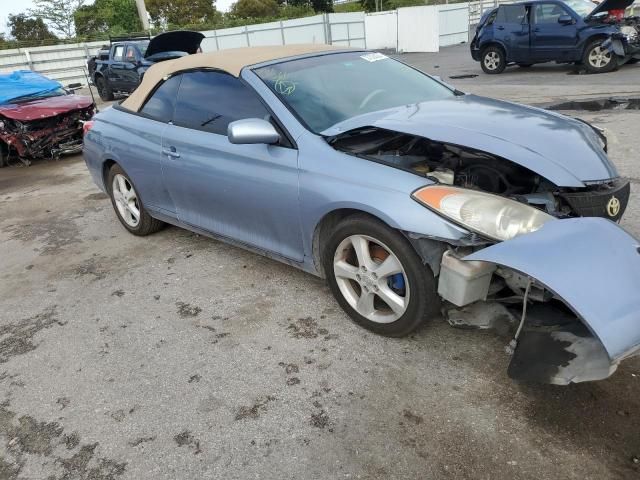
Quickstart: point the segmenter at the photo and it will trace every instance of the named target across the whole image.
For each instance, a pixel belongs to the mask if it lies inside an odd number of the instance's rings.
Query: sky
[[[33,7],[33,3],[32,0],[0,0],[0,32],[8,33],[8,30],[6,26],[9,14],[16,14],[24,12],[28,9]],[[234,0],[216,0],[216,8],[221,11],[227,11]],[[90,4],[94,2],[90,0],[85,3]]]

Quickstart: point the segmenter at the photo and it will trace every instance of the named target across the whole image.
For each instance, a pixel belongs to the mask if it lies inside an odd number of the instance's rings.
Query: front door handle
[[[175,158],[179,158],[180,156],[181,155],[177,152],[175,147],[172,146],[168,148],[163,148],[162,153],[170,157]]]
[[[502,26],[498,26],[497,29],[499,30],[503,30],[506,28]]]

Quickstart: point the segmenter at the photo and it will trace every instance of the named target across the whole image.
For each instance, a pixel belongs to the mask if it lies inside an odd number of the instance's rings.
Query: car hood
[[[149,44],[145,53],[145,59],[164,52],[184,52],[188,54],[192,54],[197,53],[199,47],[204,36],[202,33],[193,31],[171,31],[160,34],[151,39]]]
[[[605,0],[598,5],[591,11],[587,17],[591,17],[599,13],[603,12],[607,12],[611,10],[623,10],[627,8],[633,4],[635,0]]]
[[[601,146],[599,137],[589,125],[575,119],[541,109],[473,95],[461,95],[447,99],[424,102],[361,115],[342,122],[321,133],[326,136],[333,136],[361,127],[374,127],[423,137],[431,140],[479,150],[506,159],[523,166],[561,187],[583,187],[586,182],[603,180],[618,177],[618,173]]]
[[[14,120],[23,121],[28,121],[52,117],[66,112],[83,109],[87,108],[93,104],[92,99],[86,96],[72,95],[62,95],[58,96],[34,100],[17,104],[12,104],[0,105],[0,115]]]

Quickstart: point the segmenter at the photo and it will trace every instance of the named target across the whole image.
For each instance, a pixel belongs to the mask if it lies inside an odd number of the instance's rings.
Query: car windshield
[[[62,87],[57,89],[44,92],[40,92],[34,93],[12,98],[6,102],[14,104],[26,102],[46,98],[67,95],[67,93]]]
[[[582,17],[586,17],[596,6],[592,1],[588,0],[563,0],[568,6]]]
[[[284,62],[256,69],[256,73],[269,87],[297,116],[310,129],[317,134],[336,124],[353,117],[371,112],[405,105],[451,97],[455,94],[448,88],[415,69],[379,53],[361,51],[324,55]]]

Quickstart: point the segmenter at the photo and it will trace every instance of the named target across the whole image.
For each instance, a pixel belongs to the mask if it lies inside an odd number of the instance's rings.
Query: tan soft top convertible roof
[[[159,82],[167,76],[180,71],[201,68],[213,68],[223,70],[234,76],[238,77],[244,67],[268,61],[312,53],[346,49],[342,47],[322,44],[299,44],[298,45],[251,47],[229,49],[211,53],[204,53],[185,56],[177,59],[160,62],[151,66],[145,74],[141,83],[133,93],[120,104],[131,111],[139,111],[145,100]]]

